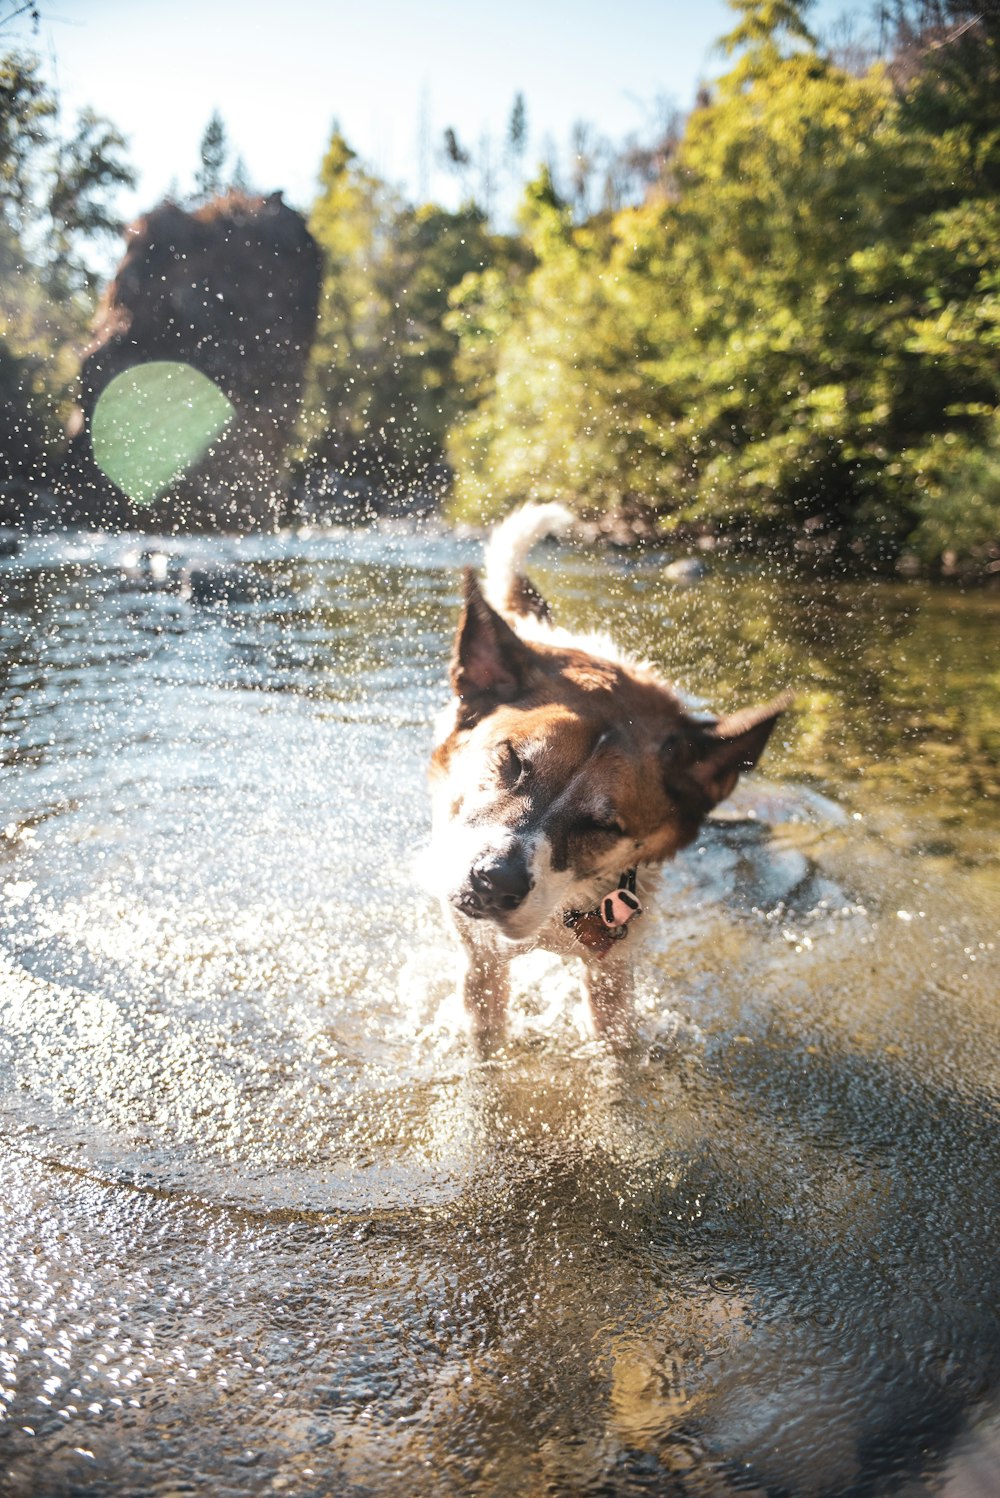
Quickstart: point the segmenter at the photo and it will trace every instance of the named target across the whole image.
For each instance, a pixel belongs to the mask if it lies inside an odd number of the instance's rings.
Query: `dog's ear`
[[[741,772],[755,767],[777,721],[792,703],[792,695],[787,693],[760,707],[745,709],[709,724],[686,722],[682,730],[672,733],[664,745],[665,771],[668,781],[679,775],[697,786],[709,803],[709,810],[732,793]]]
[[[491,704],[514,701],[524,692],[534,661],[533,652],[484,599],[473,569],[464,570],[464,603],[452,656],[450,679],[455,694],[463,700]]]

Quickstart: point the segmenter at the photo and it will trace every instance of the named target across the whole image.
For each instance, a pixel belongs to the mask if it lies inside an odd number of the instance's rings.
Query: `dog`
[[[652,666],[627,656],[605,636],[575,637],[553,625],[548,605],[522,570],[530,548],[544,536],[568,531],[573,518],[561,504],[522,506],[495,529],[486,548],[484,589],[470,567],[464,573],[464,597],[450,668],[452,700],[439,718],[430,767],[432,809],[431,868],[463,957],[462,991],[474,1041],[481,1054],[492,1054],[504,1041],[511,958],[534,947],[582,958],[593,1030],[616,1049],[629,1046],[633,1028],[633,970],[641,913],[655,893],[659,867],[694,840],[705,817],[733,791],[741,772],[754,768],[789,697],[720,718],[694,717]]]

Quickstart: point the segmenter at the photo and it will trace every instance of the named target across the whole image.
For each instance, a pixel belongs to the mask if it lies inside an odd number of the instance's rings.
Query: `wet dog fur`
[[[604,636],[574,637],[553,625],[547,605],[523,573],[524,561],[536,539],[568,529],[572,518],[562,506],[551,504],[519,508],[494,532],[487,548],[484,590],[468,568],[450,672],[453,699],[440,718],[430,770],[433,811],[431,867],[463,957],[462,989],[474,1039],[483,1054],[504,1041],[511,958],[536,946],[582,959],[593,1029],[618,1048],[629,1041],[632,1024],[632,973],[641,920],[602,954],[582,944],[566,921],[567,912],[587,912],[618,885],[623,870],[636,868],[638,903],[649,906],[661,864],[693,841],[706,815],[732,792],[740,773],[755,766],[788,698],[713,720],[693,716],[652,667],[623,654]]]

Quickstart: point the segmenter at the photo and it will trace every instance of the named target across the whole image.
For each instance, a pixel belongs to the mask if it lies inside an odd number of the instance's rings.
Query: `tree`
[[[114,209],[114,192],[135,180],[124,155],[125,143],[113,126],[91,111],[83,112],[71,136],[62,139],[56,130],[57,100],[43,80],[37,58],[12,52],[0,58],[0,475],[39,478],[43,449],[61,440],[60,419],[69,409],[69,387],[78,367],[77,352],[86,335],[93,308],[96,279],[87,261],[91,246],[120,225]]]
[[[444,132],[443,139],[443,154],[446,162],[451,168],[462,171],[471,164],[471,155],[460,143],[453,127],[447,127]]]
[[[40,76],[40,66],[37,58],[11,53],[0,58],[0,215],[9,234],[17,235],[31,208],[39,160],[51,137],[51,122],[56,112],[55,101]]]
[[[817,44],[804,19],[805,13],[811,6],[813,0],[727,0],[740,17],[738,24],[720,39],[719,46],[729,57],[736,53],[742,54],[727,79],[729,87],[745,87],[755,78],[766,76],[796,45],[810,53],[814,53]]]
[[[435,206],[411,207],[363,165],[336,126],[321,169],[319,194],[310,217],[310,228],[325,254],[319,328],[308,383],[305,440],[307,466],[362,481],[385,497],[441,488],[445,436],[463,402],[452,371],[458,338],[443,325],[450,291],[468,272],[482,267],[493,251],[482,213],[472,205],[451,213]]]
[[[458,375],[475,401],[453,432],[449,451],[457,476],[453,508],[466,519],[485,520],[503,511],[516,498],[567,498],[589,511],[609,510],[637,515],[655,479],[646,466],[641,422],[652,415],[643,367],[648,336],[629,299],[614,234],[601,224],[575,227],[569,205],[557,195],[547,168],[525,190],[519,221],[529,259],[467,277],[456,290],[450,322],[461,341]],[[659,416],[665,417],[664,401],[653,401]]]
[[[46,207],[52,228],[46,273],[48,285],[56,296],[66,295],[79,288],[94,289],[95,279],[82,251],[96,239],[119,233],[124,225],[114,206],[114,194],[121,187],[135,187],[136,174],[124,156],[128,143],[111,123],[88,108],[80,113],[74,133],[57,147]]]
[[[913,163],[907,160],[891,89],[883,76],[855,79],[804,47],[800,31],[786,56],[772,33],[758,33],[752,69],[745,56],[720,81],[711,104],[693,114],[675,164],[681,196],[665,213],[663,229],[677,249],[658,260],[674,290],[653,334],[664,352],[663,377],[690,391],[688,409],[672,440],[684,447],[687,497],[677,513],[685,518],[733,526],[834,528],[850,541],[882,448],[893,395],[882,382],[885,303],[870,303],[861,287],[856,256],[893,237],[914,189]],[[897,538],[906,516],[880,502],[865,513],[867,528]],[[678,321],[689,329],[678,342]]]
[[[731,0],[740,20],[723,42],[733,61],[662,152],[656,187],[644,203],[575,223],[546,176],[528,188],[521,223],[531,261],[521,275],[469,277],[455,293],[452,320],[462,342],[458,371],[475,399],[451,436],[458,512],[478,519],[526,496],[565,498],[589,514],[609,510],[652,523],[777,538],[842,556],[859,548],[870,560],[889,564],[907,547],[925,557],[1000,557],[1000,75],[995,24],[964,0],[926,0],[949,10],[950,29],[915,33],[905,71],[876,65],[860,75],[835,66],[813,42],[797,0]],[[579,214],[587,213],[584,173],[574,187]]]
[[[195,195],[197,200],[206,201],[220,194],[224,187],[224,169],[229,150],[225,126],[217,110],[213,112],[204,131],[199,146],[200,166],[195,175]]]
[[[244,159],[241,155],[236,158],[232,172],[231,187],[234,192],[245,195],[251,195],[254,190]]]
[[[515,95],[508,123],[505,150],[508,169],[512,185],[517,185],[520,180],[527,146],[528,134],[526,105],[523,93],[519,91]]]
[[[463,192],[468,193],[469,175],[472,164],[472,153],[462,145],[454,128],[448,126],[443,133],[440,159],[446,170],[455,176]]]
[[[520,162],[523,158],[527,143],[527,118],[525,101],[523,95],[520,91],[515,95],[508,126],[507,140],[509,154],[513,160]]]
[[[919,522],[908,541],[923,558],[986,559],[1000,555],[1000,174],[1000,13],[996,5],[973,4],[971,0],[899,0],[886,11],[894,49],[889,70],[896,84],[902,121],[912,150],[921,160],[921,179],[906,234],[894,257],[871,253],[866,261],[874,296],[904,290],[903,308],[909,314],[900,334],[911,376],[908,401],[913,414],[899,452],[897,482],[909,490]]]

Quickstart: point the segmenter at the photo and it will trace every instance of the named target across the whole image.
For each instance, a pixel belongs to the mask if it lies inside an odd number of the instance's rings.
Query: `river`
[[[704,701],[727,710],[793,689],[797,707],[729,808],[669,870],[639,978],[639,1044],[616,1062],[585,1035],[576,974],[553,958],[528,956],[515,971],[513,1038],[505,1055],[481,1064],[464,1040],[445,926],[417,873],[429,826],[424,772],[456,615],[459,566],[478,559],[479,542],[433,527],[388,526],[239,540],[70,535],[29,537],[0,562],[0,1099],[0,1306],[0,1490],[6,1495],[457,1495],[1000,1494],[1000,1015],[997,952],[1000,924],[1000,597],[909,582],[829,582],[717,561],[695,587],[669,582],[658,554],[543,549],[533,570],[562,624],[606,627]]]

